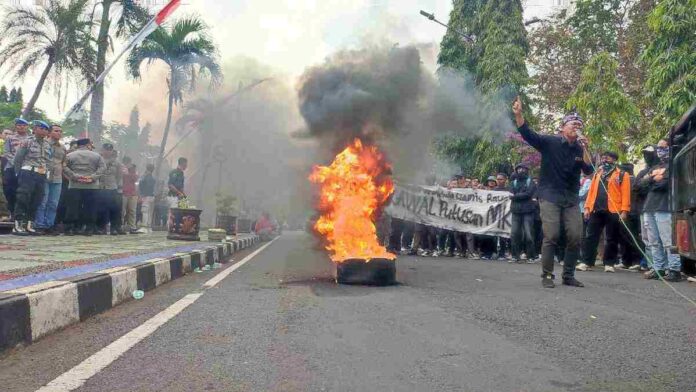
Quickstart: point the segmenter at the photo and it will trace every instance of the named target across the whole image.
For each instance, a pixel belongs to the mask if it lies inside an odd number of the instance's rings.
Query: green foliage
[[[585,134],[590,140],[594,149],[616,151],[623,155],[623,145],[626,140],[627,130],[635,127],[638,122],[639,114],[638,108],[625,93],[616,76],[619,63],[606,51],[593,56],[582,72],[580,82],[568,101],[568,108],[576,106],[579,113],[583,114],[585,121]]]
[[[452,163],[458,166],[463,174],[476,178],[482,181],[489,175],[499,172],[509,172],[512,165],[519,161],[520,157],[515,154],[514,146],[514,142],[508,141],[501,143],[499,141],[481,137],[473,138],[464,138],[454,135],[447,135],[436,138],[434,146],[435,155],[441,159]]]
[[[455,30],[474,36],[480,35],[481,29],[477,18],[478,14],[485,3],[485,0],[453,0],[453,8],[450,14],[449,23],[452,29],[447,30],[440,45],[440,51],[438,55],[438,64],[442,67],[449,68],[460,71],[465,71],[473,75],[476,69],[476,65],[480,56],[480,48],[473,44],[466,42]]]
[[[18,103],[16,102],[22,103],[22,101],[19,96],[18,92],[16,88],[12,88],[12,89],[10,92],[8,100],[9,103]]]
[[[646,64],[648,72],[645,89],[649,96],[655,101],[657,115],[655,121],[659,133],[666,134],[667,127],[677,122],[686,110],[696,102],[696,27],[696,0],[664,0],[659,2],[649,16],[648,25],[655,37],[642,54],[642,61]]]
[[[64,75],[75,74],[76,69],[80,75],[84,75],[92,69],[92,63],[84,60],[93,54],[90,31],[91,23],[85,16],[89,7],[90,0],[49,0],[46,5],[31,9],[18,6],[9,8],[2,23],[3,38],[0,48],[0,66],[16,80],[22,79],[30,72],[42,64],[43,71],[36,89],[25,110],[25,114],[31,111],[50,73],[53,77],[57,85]],[[20,91],[17,100],[22,100]]]
[[[514,154],[510,154],[511,144],[510,140],[502,143],[494,135],[500,135],[502,123],[496,117],[509,111],[509,107],[515,96],[520,95],[525,105],[526,117],[534,122],[528,99],[523,89],[530,83],[525,61],[529,50],[526,31],[523,24],[521,1],[489,0],[478,0],[474,1],[456,0],[448,23],[453,27],[475,37],[475,42],[471,43],[462,40],[459,35],[450,30],[445,35],[442,41],[438,62],[441,67],[461,72],[465,78],[472,77],[475,90],[479,91],[485,101],[478,116],[482,119],[482,123],[497,129],[479,129],[479,134],[485,136],[471,137],[463,137],[452,134],[437,139],[433,145],[435,155],[441,159],[458,165],[464,173],[483,177],[509,167]]]
[[[0,130],[13,128],[15,119],[21,116],[22,112],[22,102],[11,102],[1,103],[0,101]],[[35,108],[24,117],[29,120],[41,120],[51,124],[52,120],[48,118],[43,110]]]
[[[0,104],[9,102],[8,101],[8,93],[7,88],[3,85],[4,86],[0,87]]]

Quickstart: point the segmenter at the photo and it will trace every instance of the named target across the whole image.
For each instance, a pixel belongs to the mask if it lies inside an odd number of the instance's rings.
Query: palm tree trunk
[[[38,99],[48,75],[53,65],[53,60],[49,59],[43,72],[42,73],[36,88],[31,98],[24,109],[22,113],[22,117],[26,118],[30,114],[34,107]]]
[[[155,178],[158,179],[163,159],[166,146],[171,123],[174,102],[174,98],[173,93],[171,89],[171,85],[173,85],[173,79],[171,82],[168,101],[168,109],[166,122],[163,134],[159,153],[156,165]]]
[[[105,70],[106,64],[106,56],[109,49],[109,34],[111,21],[109,13],[113,0],[104,0],[102,3],[102,9],[100,25],[97,41],[97,47],[96,70],[95,79]],[[103,123],[104,99],[104,84],[100,83],[95,89],[91,97],[90,106],[90,115],[88,127],[89,136],[97,143],[101,140],[101,135]]]

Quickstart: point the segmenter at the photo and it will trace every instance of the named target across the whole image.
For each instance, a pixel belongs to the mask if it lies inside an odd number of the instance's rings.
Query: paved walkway
[[[176,253],[204,247],[210,243],[204,241],[196,242],[166,240],[166,232],[156,232],[151,234],[112,236],[94,236],[88,237],[80,236],[64,237],[66,236],[21,237],[6,235],[0,235],[0,291],[37,283],[46,279],[58,279],[105,268],[134,263],[155,257],[167,257]],[[37,274],[42,277],[37,282]],[[202,238],[207,235],[202,232]]]

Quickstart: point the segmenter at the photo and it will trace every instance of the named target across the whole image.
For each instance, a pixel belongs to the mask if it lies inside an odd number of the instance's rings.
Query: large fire
[[[348,259],[366,259],[383,258],[393,260],[397,258],[378,243],[375,222],[375,213],[382,208],[395,189],[390,176],[390,166],[376,146],[363,146],[361,140],[355,138],[354,142],[337,155],[329,166],[315,166],[309,178],[312,182],[320,185],[320,198],[318,208],[321,215],[314,227],[327,241],[326,249],[331,253],[331,259],[335,262],[341,262]]]

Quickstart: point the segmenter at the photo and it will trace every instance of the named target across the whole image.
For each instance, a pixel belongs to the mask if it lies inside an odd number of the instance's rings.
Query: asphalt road
[[[78,391],[485,391],[498,392],[605,391],[696,392],[696,314],[663,283],[643,280],[630,271],[617,273],[589,272],[577,276],[588,285],[583,289],[563,287],[541,289],[538,266],[443,258],[400,257],[397,266],[399,285],[385,288],[336,285],[332,280],[333,268],[324,252],[313,249],[313,241],[303,233],[287,233],[215,286],[206,290],[199,299],[87,381]],[[0,391],[35,391],[189,293],[198,292],[214,272],[178,279],[147,294],[144,299],[126,304],[25,347],[5,354],[0,359]],[[691,298],[696,298],[696,284],[681,283],[674,286]]]

